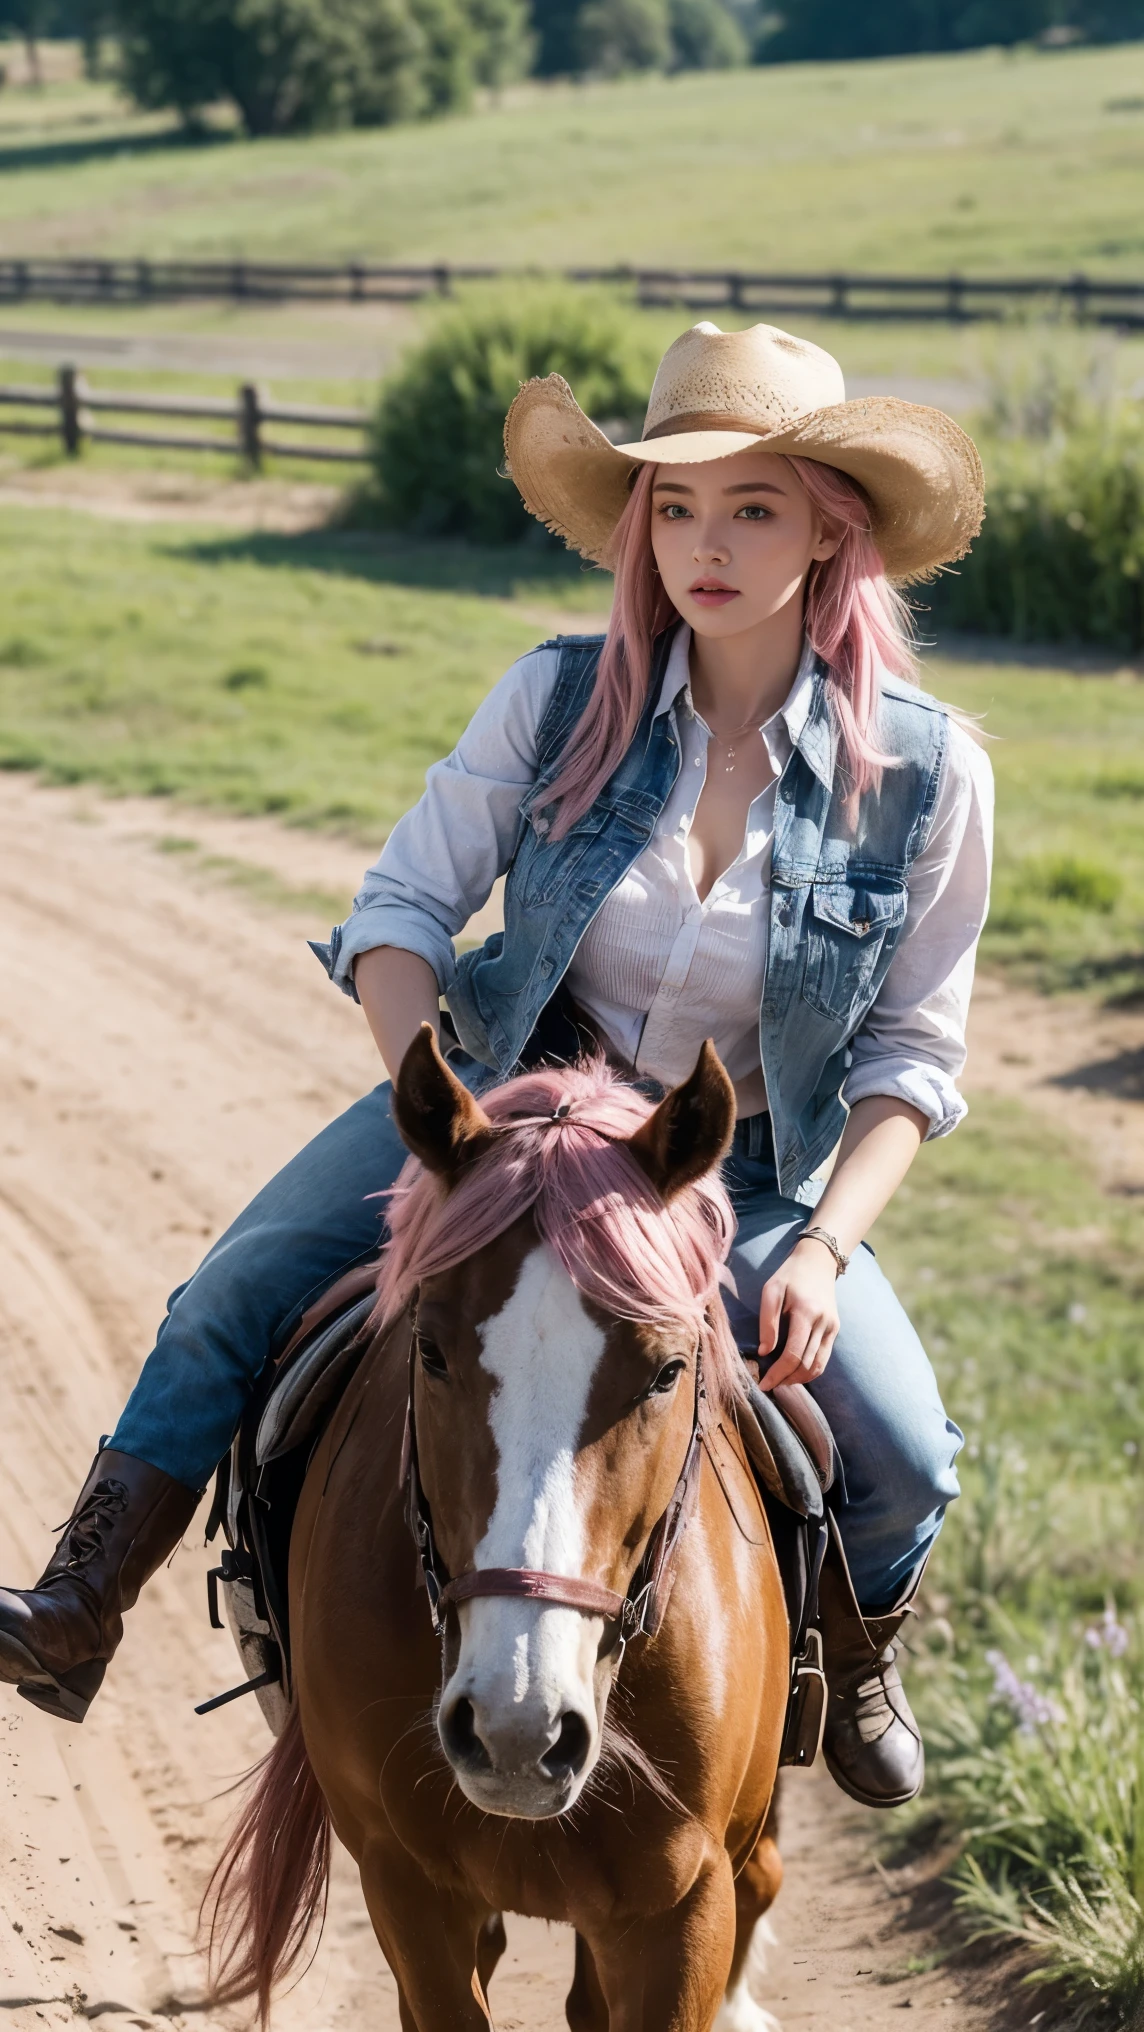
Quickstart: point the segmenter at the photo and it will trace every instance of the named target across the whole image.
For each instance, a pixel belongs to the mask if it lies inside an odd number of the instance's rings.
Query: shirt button
[[[784,904],[778,912],[778,923],[784,927],[788,927],[792,924],[793,914],[790,904]]]
[[[544,958],[540,964],[539,972],[543,978],[547,978],[551,976],[554,970],[554,961],[550,958]]]
[[[694,758],[694,766],[698,768],[702,766],[702,758],[698,756]]]

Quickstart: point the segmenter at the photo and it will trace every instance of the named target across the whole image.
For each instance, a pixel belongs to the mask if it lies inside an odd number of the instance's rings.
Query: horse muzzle
[[[510,1619],[518,1628],[506,1630],[508,1603],[471,1608],[457,1664],[442,1693],[437,1716],[438,1737],[464,1795],[484,1811],[534,1820],[565,1812],[579,1795],[598,1757],[609,1672],[597,1686],[597,1640],[582,1617],[564,1610],[523,1617],[518,1604]],[[494,1631],[479,1625],[499,1624],[495,1644],[489,1644]]]

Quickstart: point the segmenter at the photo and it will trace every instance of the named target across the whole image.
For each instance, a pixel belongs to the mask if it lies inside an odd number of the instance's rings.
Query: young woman
[[[676,1084],[712,1036],[737,1089],[739,1121],[726,1175],[738,1218],[733,1319],[742,1347],[775,1355],[765,1380],[808,1382],[831,1419],[845,1467],[841,1558],[824,1575],[829,1765],[849,1793],[875,1806],[901,1803],[921,1785],[922,1747],[894,1665],[896,1636],[951,1498],[961,1434],[945,1415],[924,1350],[862,1238],[902,1180],[922,1141],[958,1124],[965,1016],[988,885],[991,789],[984,753],[913,680],[903,607],[891,588],[963,554],[981,522],[981,468],[971,441],[941,413],[888,399],[846,402],[840,369],[821,349],[764,325],[729,335],[703,323],[676,340],[659,368],[642,442],[614,448],[555,376],[525,386],[505,425],[509,467],[529,509],[585,554],[615,569],[615,608],[607,636],[546,643],[508,671],[392,836],[324,956],[334,981],[360,1001],[389,1072],[445,994],[455,1035],[452,1061],[473,1086],[593,1038],[639,1080]],[[184,1531],[261,1370],[323,1286],[379,1246],[377,1192],[394,1181],[403,1159],[384,1083],[326,1129],[247,1208],[178,1293],[116,1432],[97,1458],[48,1569],[32,1591],[0,1593],[0,1673],[46,1710],[81,1721],[121,1636],[123,1613]],[[457,962],[452,941],[506,871],[505,931]]]

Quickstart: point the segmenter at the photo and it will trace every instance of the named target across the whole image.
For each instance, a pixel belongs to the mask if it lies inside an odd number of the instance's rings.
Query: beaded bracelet
[[[803,1230],[800,1240],[812,1239],[824,1244],[835,1259],[837,1276],[844,1274],[849,1265],[850,1257],[843,1253],[836,1238],[821,1226],[811,1225]]]

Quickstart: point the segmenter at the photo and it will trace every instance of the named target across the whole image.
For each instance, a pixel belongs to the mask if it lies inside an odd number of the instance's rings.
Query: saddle
[[[208,1607],[212,1628],[229,1627],[247,1677],[242,1683],[195,1707],[200,1716],[253,1692],[273,1734],[279,1735],[288,1718],[291,1680],[288,1586],[289,1545],[295,1513],[312,1454],[372,1339],[366,1328],[376,1301],[376,1260],[345,1272],[306,1313],[279,1358],[269,1365],[248,1406],[230,1452],[218,1469],[207,1531],[208,1542],[225,1539],[219,1562],[208,1574]],[[832,1433],[818,1405],[801,1385],[759,1388],[757,1362],[747,1358],[748,1386],[735,1420],[743,1455],[760,1493],[777,1556],[791,1631],[791,1681],[781,1763],[805,1766],[813,1762],[821,1742],[826,1693],[818,1619],[818,1582],[828,1534],[827,1497],[841,1486],[841,1467]]]

